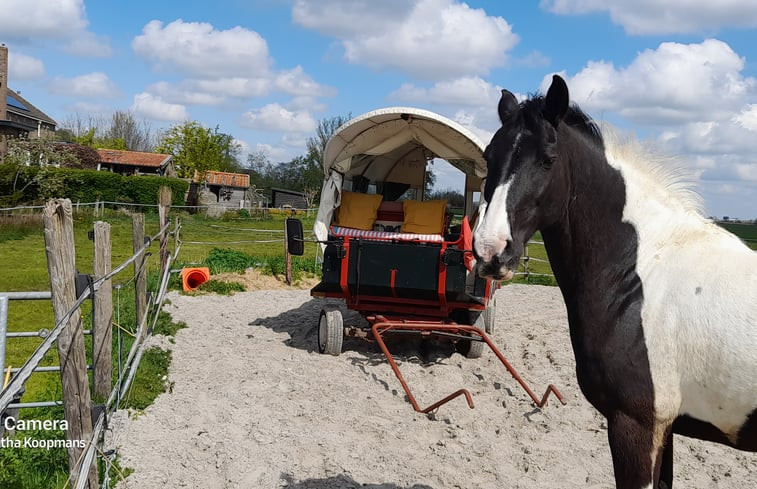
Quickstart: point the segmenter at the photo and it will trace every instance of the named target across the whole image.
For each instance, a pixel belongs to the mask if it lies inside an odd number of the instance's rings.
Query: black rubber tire
[[[461,324],[472,325],[480,329],[484,329],[483,319],[485,311],[467,310],[462,309],[453,311],[452,319]],[[487,345],[483,341],[469,340],[462,339],[457,341],[456,348],[459,353],[468,358],[473,359],[481,357]]]
[[[460,340],[458,343],[458,349],[462,355],[466,356],[466,358],[473,359],[480,358],[483,354],[484,350],[487,346],[484,341],[468,340]]]
[[[481,315],[481,317],[483,324],[483,329],[486,334],[489,335],[493,334],[496,316],[496,307],[495,303],[494,298],[490,298],[487,304],[486,308]],[[481,327],[475,323],[477,327]]]
[[[338,309],[332,308],[325,308],[321,310],[318,327],[318,346],[320,353],[337,356],[341,354],[344,335],[344,330],[342,314]]]

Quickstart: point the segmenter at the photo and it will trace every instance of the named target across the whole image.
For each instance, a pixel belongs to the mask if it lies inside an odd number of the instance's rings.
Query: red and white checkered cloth
[[[341,237],[355,237],[359,238],[383,240],[387,239],[407,241],[442,242],[444,241],[443,235],[435,234],[398,233],[368,230],[362,230],[336,226],[332,226],[331,231],[334,236]]]

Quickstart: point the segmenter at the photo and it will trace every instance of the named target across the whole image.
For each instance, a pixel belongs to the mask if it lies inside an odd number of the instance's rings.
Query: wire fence
[[[102,453],[97,446],[102,436],[107,418],[117,409],[121,399],[128,393],[132,384],[145,348],[146,340],[156,325],[165,297],[171,270],[171,265],[177,258],[181,245],[179,237],[180,227],[178,220],[174,231],[169,231],[170,222],[167,221],[155,235],[146,237],[143,241],[143,245],[124,261],[102,276],[92,280],[84,289],[65,313],[59,315],[54,327],[43,335],[43,340],[20,368],[14,369],[15,373],[0,392],[0,413],[6,413],[14,400],[19,398],[24,389],[25,384],[34,372],[44,370],[40,364],[67,327],[71,318],[78,314],[83,304],[90,299],[106,284],[110,286],[109,281],[137,262],[135,269],[135,276],[144,271],[147,265],[148,249],[159,239],[164,242],[171,236],[175,236],[175,247],[172,254],[168,254],[165,265],[161,271],[160,282],[153,294],[148,295],[148,302],[137,322],[133,341],[126,360],[122,361],[119,350],[118,377],[109,394],[105,405],[94,424],[92,432],[75,465],[71,466],[69,480],[64,487],[71,483],[71,487],[84,488],[91,480],[90,476],[96,453]],[[9,297],[16,299],[27,299],[35,293],[2,293],[0,297],[4,297],[6,305]],[[112,457],[103,457],[108,474],[112,464]],[[117,318],[116,327],[133,334],[120,324],[120,318]],[[117,285],[117,295],[125,284]],[[23,209],[39,209],[35,206],[28,206]],[[129,284],[135,280],[133,276],[125,283]],[[35,403],[27,404],[23,407],[32,407]],[[59,403],[40,403],[50,405]]]

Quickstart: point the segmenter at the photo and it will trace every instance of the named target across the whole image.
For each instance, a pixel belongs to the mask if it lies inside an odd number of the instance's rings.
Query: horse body
[[[646,167],[635,158],[617,158],[610,147],[607,152],[609,164],[622,173],[627,195],[623,221],[633,224],[638,236],[638,252],[636,266],[644,291],[641,317],[655,391],[655,413],[663,417],[684,415],[712,425],[723,434],[714,438],[706,431],[688,430],[687,435],[721,442],[724,436],[732,446],[746,448],[750,442],[738,433],[757,406],[757,264],[757,255],[733,235],[703,218],[691,204],[661,183],[667,179]]]
[[[567,87],[557,77],[546,97],[518,104],[506,90],[499,107],[503,125],[485,152],[489,168],[481,214],[474,233],[474,250],[479,258],[481,273],[491,278],[508,280],[519,260],[524,242],[538,229],[542,232],[549,259],[566,303],[579,384],[586,398],[606,417],[617,486],[631,488],[672,486],[672,432],[709,440],[748,450],[757,450],[757,260],[757,256],[735,237],[701,217],[692,199],[658,166],[645,164],[638,148],[605,139],[583,113],[567,106]]]

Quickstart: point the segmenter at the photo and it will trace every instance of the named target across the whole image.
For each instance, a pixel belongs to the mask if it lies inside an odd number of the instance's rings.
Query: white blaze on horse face
[[[474,234],[475,251],[480,256],[484,263],[490,262],[494,256],[500,255],[505,249],[507,245],[507,241],[512,239],[506,204],[508,194],[511,184],[511,180],[504,184],[497,186],[493,193],[491,201],[486,205],[485,212],[480,218],[480,222],[476,227]]]

